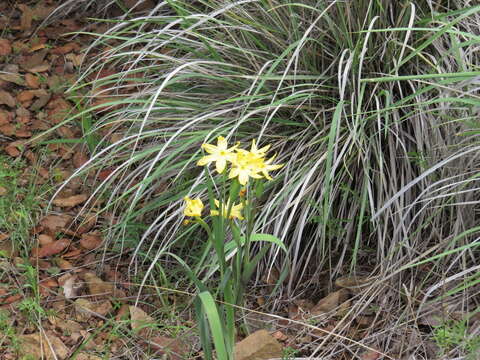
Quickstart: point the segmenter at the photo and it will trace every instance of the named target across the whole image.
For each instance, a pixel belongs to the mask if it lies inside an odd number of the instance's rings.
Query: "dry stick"
[[[282,317],[282,316],[266,313],[259,311],[246,308],[236,305],[227,303],[219,300],[214,300],[218,303],[231,306],[235,308],[245,310],[257,314],[261,315],[265,315],[279,320],[286,320],[294,324],[300,325],[306,327],[310,329],[319,331],[326,334],[345,340],[351,343],[359,346],[369,351],[373,351],[386,358],[393,360],[396,359],[376,349],[363,344],[357,341],[344,336],[318,327],[295,320]],[[151,285],[143,285],[144,287],[148,287],[180,294],[194,297],[196,295],[185,291],[157,286]],[[129,282],[119,282],[120,284],[129,285],[139,286],[140,284],[133,283]]]

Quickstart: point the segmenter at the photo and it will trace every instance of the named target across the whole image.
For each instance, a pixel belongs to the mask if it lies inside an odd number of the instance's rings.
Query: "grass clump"
[[[0,196],[0,231],[5,234],[9,234],[9,238],[16,248],[17,251],[21,249],[27,253],[31,245],[28,241],[30,229],[34,225],[36,216],[40,213],[42,204],[48,190],[47,185],[36,185],[35,178],[35,173],[31,171],[25,162],[21,160],[16,160],[2,155],[0,158],[0,185],[2,193]]]
[[[98,34],[97,44],[110,45],[85,72],[76,90],[90,85],[97,89],[92,100],[103,99],[102,105],[90,108],[97,119],[88,131],[99,136],[95,155],[85,168],[112,169],[93,196],[108,196],[108,208],[121,218],[120,224],[112,228],[111,238],[120,241],[131,223],[143,222],[149,225],[138,244],[136,254],[143,253],[148,275],[158,271],[168,280],[172,250],[201,275],[214,265],[202,263],[199,227],[184,229],[181,201],[190,191],[203,191],[209,174],[195,168],[199,145],[223,134],[230,142],[255,140],[268,143],[285,166],[280,175],[267,184],[252,227],[257,232],[272,234],[288,247],[288,255],[270,248],[262,265],[267,272],[274,266],[290,269],[287,281],[280,286],[284,294],[297,295],[317,284],[321,274],[330,274],[321,287],[331,290],[336,277],[368,274],[371,281],[352,303],[346,321],[338,323],[335,333],[346,333],[353,319],[369,306],[378,306],[384,330],[361,340],[366,344],[389,350],[400,341],[407,325],[423,316],[425,303],[447,302],[463,312],[476,305],[477,286],[463,286],[478,269],[478,192],[478,111],[480,100],[476,93],[480,63],[478,58],[480,7],[461,2],[323,1],[208,1],[162,1],[148,16],[118,20],[105,34]],[[320,341],[313,355],[326,358],[346,347],[328,337]],[[420,343],[408,351],[425,354]],[[109,76],[93,76],[103,70],[110,70]]]

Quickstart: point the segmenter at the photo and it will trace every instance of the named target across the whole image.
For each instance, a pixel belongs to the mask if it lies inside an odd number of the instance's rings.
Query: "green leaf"
[[[215,347],[217,358],[226,360],[231,359],[232,351],[228,352],[225,343],[225,339],[222,324],[220,318],[218,309],[212,296],[209,292],[205,291],[198,295],[203,307],[203,310],[208,320],[210,326],[210,330],[213,341]]]

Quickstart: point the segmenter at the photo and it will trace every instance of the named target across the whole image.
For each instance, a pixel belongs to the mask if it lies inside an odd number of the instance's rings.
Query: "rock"
[[[52,334],[47,332],[45,336],[39,333],[18,336],[21,343],[19,350],[19,358],[40,359],[51,360],[62,359],[62,360],[67,358],[69,354],[68,348],[65,345],[59,338]]]
[[[265,330],[260,330],[253,333],[235,345],[234,354],[234,360],[266,360],[274,358],[282,358],[283,353],[281,344]]]

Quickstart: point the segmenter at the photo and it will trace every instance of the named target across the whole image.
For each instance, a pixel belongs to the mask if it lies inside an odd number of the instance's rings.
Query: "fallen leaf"
[[[50,70],[50,64],[46,63],[44,63],[31,67],[27,68],[26,70],[32,73],[38,73],[45,72],[49,70]]]
[[[51,54],[64,55],[73,51],[78,51],[80,50],[80,46],[75,42],[71,42],[61,46],[57,47],[51,50]]]
[[[46,234],[40,234],[38,238],[38,240],[39,244],[43,246],[51,243],[54,242],[54,238],[53,237]]]
[[[381,353],[374,350],[369,350],[361,355],[361,360],[375,360],[380,359],[381,355]]]
[[[17,251],[11,238],[8,234],[1,233],[0,236],[0,258],[4,257],[12,259],[16,257],[17,255]]]
[[[23,102],[31,100],[34,98],[35,94],[32,90],[24,90],[17,94],[17,99],[19,102]]]
[[[135,306],[129,306],[131,325],[132,330],[141,331],[139,330],[145,329],[150,325],[155,324],[155,320],[146,313],[146,312],[139,308]]]
[[[11,123],[9,122],[13,119],[13,115],[9,112],[1,110],[0,111],[0,126],[2,126]]]
[[[57,266],[62,270],[69,270],[73,269],[74,266],[67,260],[60,258],[61,259],[57,259]]]
[[[34,45],[30,48],[30,52],[34,52],[45,48],[48,46],[44,43],[41,43]]]
[[[62,98],[57,98],[49,101],[47,105],[48,110],[48,120],[53,124],[57,124],[61,122],[67,118],[71,111],[71,105],[67,101]]]
[[[33,15],[31,10],[27,5],[23,4],[20,4],[16,6],[22,11],[21,19],[20,30],[21,30],[25,31],[30,29],[32,25],[32,23]]]
[[[84,279],[87,284],[90,294],[95,296],[106,295],[113,295],[115,288],[114,284],[105,282],[94,274],[90,272],[87,272],[82,275]]]
[[[339,278],[335,281],[335,285],[340,288],[353,289],[359,288],[361,286],[369,283],[369,279],[365,277],[342,277],[344,278]]]
[[[48,288],[54,288],[59,286],[58,282],[53,278],[48,278],[44,280],[41,280],[39,284],[39,285]]]
[[[32,256],[37,256],[40,258],[55,255],[65,250],[70,245],[71,241],[71,240],[66,238],[62,238],[39,248],[37,251],[32,254]]]
[[[75,301],[75,309],[77,313],[77,320],[81,321],[85,321],[92,317],[96,315],[101,317],[105,316],[113,310],[113,307],[110,301],[106,300],[99,302],[91,302],[84,298],[80,298]]]
[[[0,187],[0,196],[2,196],[6,195],[8,191],[7,190],[5,187],[1,186]]]
[[[88,195],[84,194],[78,194],[80,195],[76,195],[70,196],[66,198],[58,198],[54,200],[53,199],[53,204],[60,207],[72,207],[83,203],[88,199]]]
[[[30,73],[27,73],[25,76],[25,81],[27,86],[31,88],[35,89],[39,88],[40,84],[40,81],[38,77]]]
[[[45,334],[36,333],[27,335],[22,335],[18,336],[21,346],[19,346],[19,354],[20,358],[42,359],[41,358],[48,360],[65,359],[69,356],[69,350],[59,338],[50,332],[46,332]]]
[[[16,294],[8,297],[4,300],[3,301],[2,303],[6,305],[7,304],[11,304],[17,301],[22,299],[24,297],[20,294]]]
[[[16,102],[14,98],[11,94],[6,91],[2,90],[0,90],[0,105],[3,104],[4,104],[12,108],[15,107]]]
[[[11,136],[15,135],[16,129],[16,127],[12,124],[7,124],[0,126],[0,133],[1,133],[6,136]]]
[[[30,109],[33,111],[37,111],[43,108],[50,100],[52,95],[49,92],[48,94],[42,95],[38,97],[39,98],[35,100],[29,108]]]
[[[54,12],[56,7],[54,6],[47,6],[42,2],[38,2],[35,7],[31,10],[32,16],[37,20],[44,20]]]
[[[103,240],[102,239],[99,235],[95,234],[83,234],[80,241],[80,245],[84,248],[88,250],[92,250],[97,248],[101,245]]]
[[[173,338],[162,336],[156,336],[145,342],[156,352],[156,355],[162,355],[162,359],[164,355],[168,355],[168,359],[173,360],[180,360],[185,359],[190,352],[190,347],[187,342],[184,341],[180,338]]]
[[[66,227],[71,223],[72,219],[72,217],[68,215],[50,215],[46,216],[40,221],[40,225],[52,231],[53,232],[55,232]]]
[[[88,162],[89,158],[88,157],[85,153],[84,151],[79,151],[75,153],[72,159],[73,164],[77,169],[84,165],[84,164]]]
[[[18,62],[21,67],[26,71],[30,71],[30,69],[34,68],[43,64],[49,50],[47,49],[43,49],[39,51],[38,51],[31,55],[22,57]]]
[[[1,38],[0,39],[0,56],[5,56],[11,54],[12,50],[11,44],[9,40]]]
[[[76,275],[72,275],[69,277],[64,281],[62,286],[63,288],[65,298],[70,299],[71,299],[77,296],[77,292],[79,288],[76,284],[76,283],[78,279]]]
[[[3,73],[1,74],[0,75],[0,80],[2,80],[8,82],[13,83],[17,85],[23,86],[25,83],[24,79],[22,78],[20,74],[16,73]]]
[[[77,227],[76,233],[81,235],[91,230],[95,225],[97,221],[97,217],[96,214],[94,214],[90,213],[85,216],[85,218],[78,228]]]
[[[348,296],[348,290],[344,289],[339,290],[334,292],[321,299],[311,310],[310,313],[315,316],[330,312],[336,309],[339,305],[347,300]]]
[[[4,148],[4,149],[6,153],[10,156],[15,157],[19,157],[21,154],[20,150],[18,148],[15,143],[17,142],[13,142],[9,144]]]

